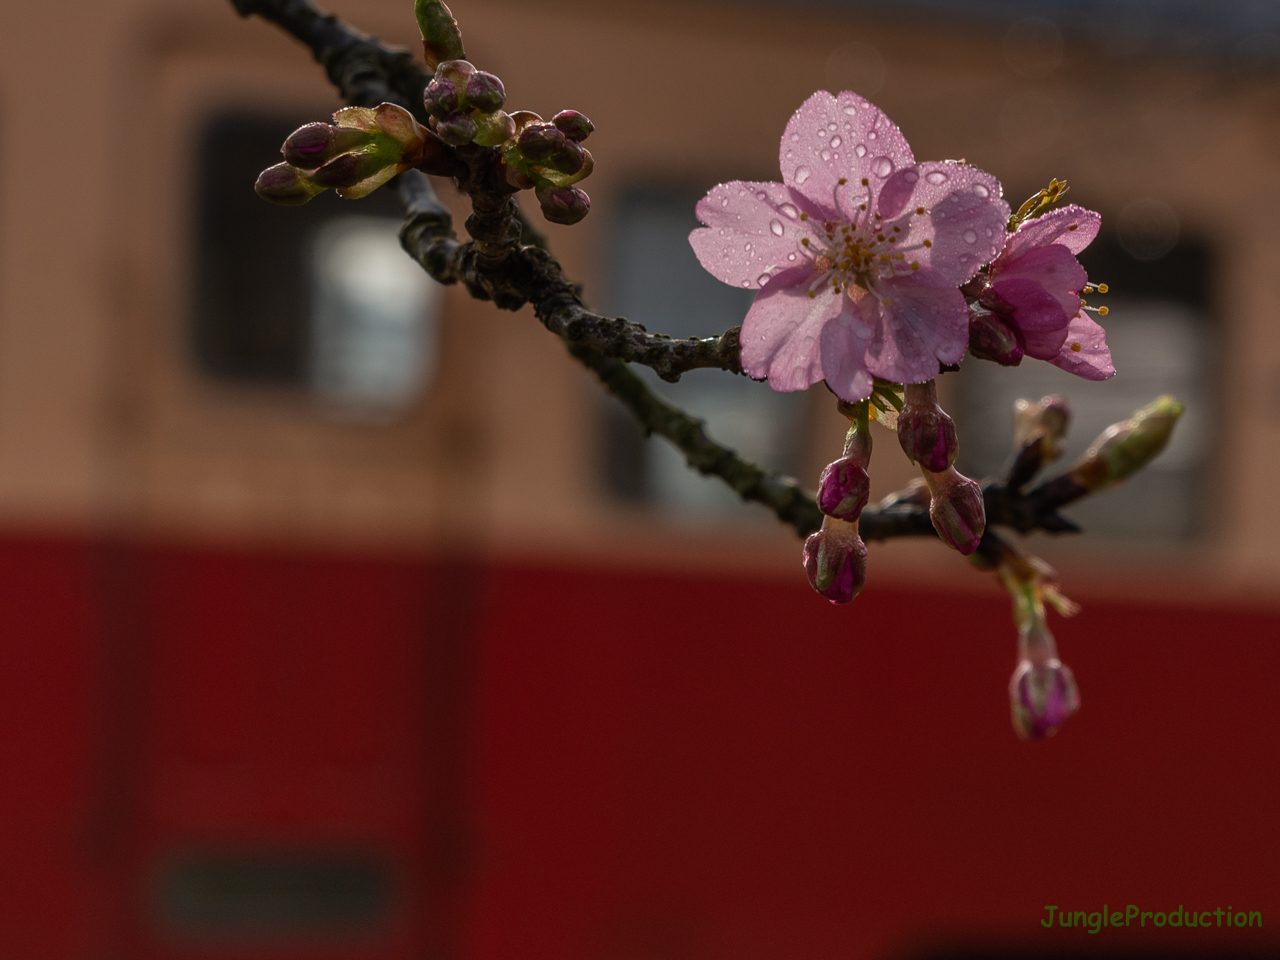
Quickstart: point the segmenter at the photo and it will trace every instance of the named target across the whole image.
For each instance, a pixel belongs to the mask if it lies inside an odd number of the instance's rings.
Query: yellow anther
[[[893,228],[894,233],[895,232],[900,232],[901,230],[902,229],[898,226],[896,224]]]
[[[884,305],[891,305],[892,301],[888,298],[882,298],[881,302]]]
[[[811,298],[816,298],[816,293],[814,290],[810,290],[809,292],[808,290],[808,297]]]
[[[917,207],[916,211],[917,215],[922,215],[926,212],[925,211],[923,207]]]
[[[1079,342],[1071,344],[1071,350],[1077,353],[1081,351],[1081,345]]]
[[[1106,316],[1109,312],[1109,308],[1106,306],[1102,306],[1098,308],[1098,314],[1101,316]]]
[[[862,178],[861,183],[861,185],[865,186],[869,185],[869,180],[866,178]]]
[[[841,177],[838,181],[838,185],[845,185],[847,182],[847,178],[846,178]]]
[[[889,262],[891,257],[887,254],[879,254],[879,258],[881,262]]]
[[[1103,283],[1098,284],[1096,288],[1098,292],[1104,294],[1108,292],[1109,288],[1107,284]]]
[[[1074,231],[1078,229],[1078,224],[1072,224],[1068,226],[1068,231]]]
[[[920,267],[920,263],[913,261],[910,265],[912,270],[918,270]]]
[[[931,248],[933,244],[931,240],[925,239],[922,244],[927,248]]]
[[[800,216],[800,220],[802,221],[806,221],[809,219],[809,215],[806,213],[801,213]]]
[[[806,247],[810,246],[810,241],[807,237],[801,239],[801,244]]]

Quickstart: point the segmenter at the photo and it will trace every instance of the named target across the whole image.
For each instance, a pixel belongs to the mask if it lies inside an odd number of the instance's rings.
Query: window
[[[651,330],[680,338],[715,336],[742,322],[755,294],[722,284],[702,269],[688,242],[688,234],[699,225],[693,213],[701,192],[653,191],[622,197],[614,233],[610,311],[645,324]],[[778,394],[745,378],[714,370],[693,370],[674,385],[664,382],[646,368],[635,367],[653,389],[687,411],[706,420],[708,432],[715,439],[772,470],[792,472],[800,453],[808,394]],[[610,398],[606,426],[606,474],[611,490],[625,498],[657,505],[691,516],[714,516],[741,507],[738,498],[718,480],[708,479],[691,470],[677,451],[660,438],[646,443],[627,410]]]
[[[259,172],[279,159],[280,144],[302,119],[224,113],[211,119],[201,135],[193,337],[196,362],[207,373],[225,380],[295,386],[312,391],[327,412],[344,419],[382,419],[410,406],[427,386],[433,367],[441,289],[402,252],[396,235],[402,218],[395,195],[386,189],[357,202],[344,201],[329,191],[301,207],[281,208],[260,200],[251,188]]]
[[[1203,246],[1190,242],[1155,245],[1138,236],[1098,238],[1080,257],[1091,279],[1109,284],[1109,294],[1091,299],[1111,308],[1103,319],[1118,376],[1101,384],[1081,380],[1045,363],[1029,360],[1012,369],[967,358],[959,378],[962,416],[957,419],[961,442],[961,470],[978,478],[998,471],[1009,456],[1013,402],[1020,397],[1037,398],[1054,392],[1069,398],[1073,415],[1064,463],[1071,463],[1100,432],[1164,392],[1174,394],[1188,406],[1167,450],[1148,468],[1121,486],[1064,511],[1093,535],[1106,538],[1176,540],[1195,536],[1201,519],[1203,473],[1207,459],[1215,367],[1209,315],[1209,255]]]

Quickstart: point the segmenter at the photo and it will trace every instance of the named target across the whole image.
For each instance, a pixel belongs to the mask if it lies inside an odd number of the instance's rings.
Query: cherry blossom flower
[[[998,180],[981,170],[953,161],[917,163],[903,135],[882,111],[855,93],[813,94],[790,119],[779,147],[783,183],[731,182],[714,187],[695,209],[702,227],[689,239],[703,267],[726,284],[758,290],[741,332],[744,371],[780,391],[796,391],[822,380],[844,401],[857,402],[870,397],[875,376],[898,383],[920,383],[937,375],[940,364],[958,363],[968,344],[968,312],[959,288],[1004,247],[1008,212]]]
[[[1044,360],[1085,379],[1106,380],[1115,374],[1104,330],[1081,309],[1080,293],[1087,283],[1087,275],[1075,257],[1097,236],[1101,220],[1098,214],[1072,204],[1023,222],[1009,237],[1002,251],[990,265],[987,284],[978,301],[1016,334],[1022,354]]]

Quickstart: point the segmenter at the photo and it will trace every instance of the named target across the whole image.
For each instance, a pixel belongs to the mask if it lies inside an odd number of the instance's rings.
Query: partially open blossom
[[[936,531],[942,540],[963,555],[968,556],[976,550],[985,529],[985,510],[982,491],[978,483],[960,473],[953,467],[941,472],[922,471],[931,494],[930,517]]]
[[[1007,364],[1016,364],[1021,357],[1004,343],[1008,336],[1015,336],[1022,354],[1054,364],[1085,379],[1104,380],[1115,374],[1103,329],[1081,310],[1080,294],[1088,279],[1076,256],[1096,237],[1101,221],[1099,214],[1071,204],[1024,221],[1009,237],[1000,253],[991,263],[970,330],[971,346],[975,354]]]
[[[821,379],[844,401],[856,402],[870,397],[875,376],[897,383],[919,383],[934,378],[941,364],[958,363],[968,343],[968,310],[959,288],[1003,248],[1008,210],[995,177],[959,162],[916,162],[902,133],[878,108],[856,94],[819,92],[808,99],[789,121],[779,148],[783,183],[731,182],[714,187],[695,208],[701,227],[689,239],[703,267],[726,284],[759,291],[741,330],[743,368],[779,391],[800,390]]]
[[[827,516],[824,520],[821,529],[808,537],[803,548],[803,563],[810,582],[814,589],[833,603],[840,604],[851,602],[865,586],[867,550],[858,533],[857,522],[847,522]]]
[[[935,381],[931,380],[923,384],[908,384],[904,392],[904,405],[897,418],[897,433],[901,447],[911,461],[916,462],[925,470],[936,473],[944,471],[954,463],[958,453],[958,443],[954,421],[938,405]]]

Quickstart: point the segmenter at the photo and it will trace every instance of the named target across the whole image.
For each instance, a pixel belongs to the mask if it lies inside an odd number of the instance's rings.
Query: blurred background
[[[871,546],[870,587],[838,610],[813,595],[801,573],[798,541],[760,508],[741,505],[638,430],[527,310],[507,314],[427,279],[398,249],[393,195],[275,209],[250,189],[289,131],[340,106],[310,52],[266,23],[240,20],[225,0],[68,0],[3,4],[0,14],[0,619],[0,955],[18,960],[283,957],[652,960],[1266,954],[1278,947],[1280,576],[1280,231],[1280,6],[1260,0],[987,1],[455,0],[471,60],[503,77],[513,108],[582,110],[595,121],[591,216],[574,228],[544,227],[590,305],[678,336],[714,334],[740,322],[749,300],[701,272],[687,244],[696,200],[717,181],[777,178],[777,143],[788,117],[814,89],[856,90],[887,110],[922,159],[963,158],[997,175],[1014,205],[1057,176],[1104,219],[1104,233],[1082,258],[1093,280],[1109,283],[1107,327],[1119,377],[1089,384],[1031,360],[1013,371],[973,362],[942,381],[971,475],[997,470],[1008,453],[1013,400],[1062,391],[1075,409],[1070,454],[1160,392],[1175,392],[1189,407],[1168,451],[1130,485],[1079,507],[1085,537],[1032,540],[1085,612],[1052,626],[1082,688],[1083,710],[1049,743],[1021,744],[1010,729],[1005,688],[1016,652],[1007,596],[935,541]],[[712,435],[811,486],[839,449],[845,424],[824,389],[782,396],[743,379],[701,370],[659,390],[708,419]],[[1044,929],[1045,905],[1091,911],[1133,904],[1145,910],[1248,908],[1269,921],[1261,930]],[[418,48],[410,0],[334,0],[334,12],[393,43]],[[877,434],[873,496],[898,488],[913,475],[890,433]]]

